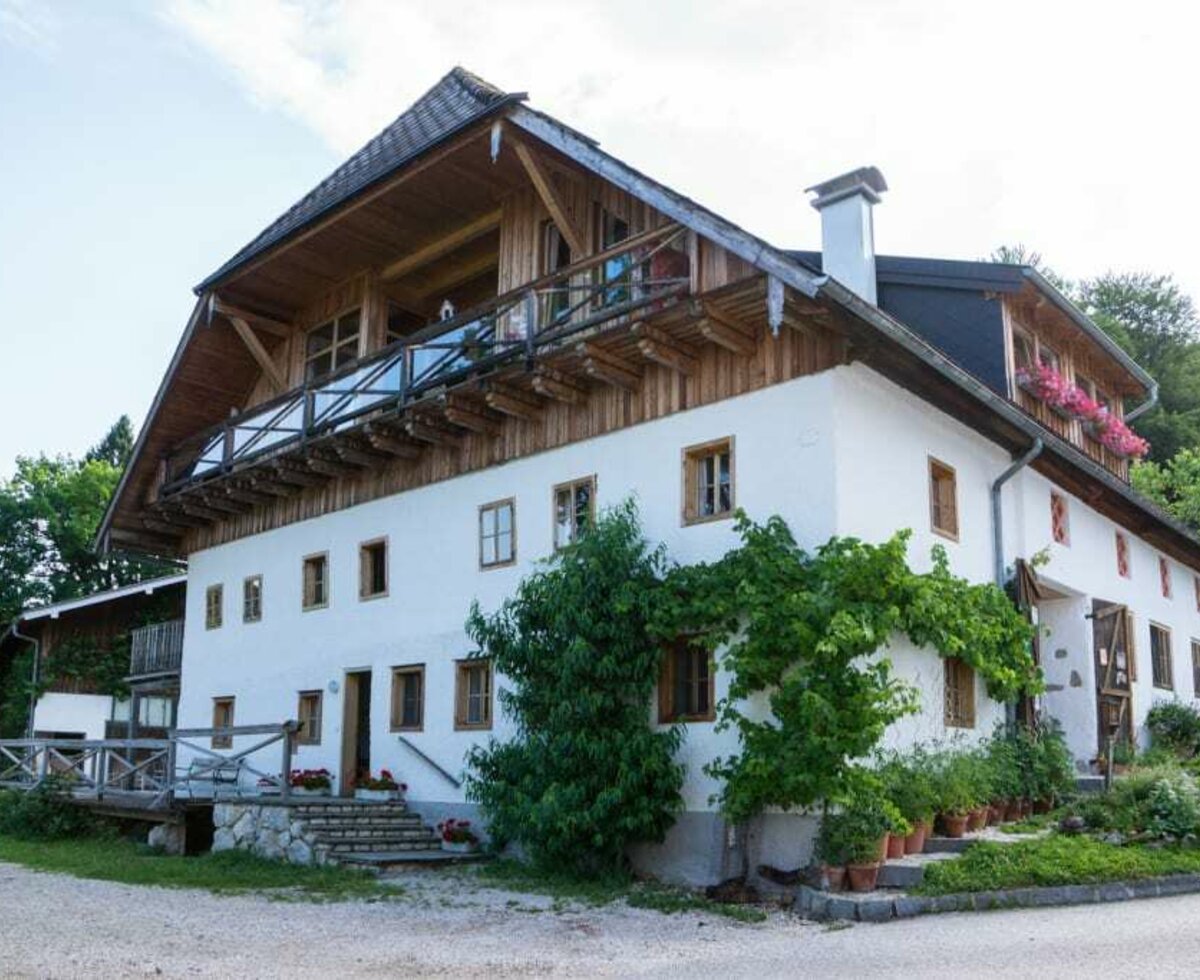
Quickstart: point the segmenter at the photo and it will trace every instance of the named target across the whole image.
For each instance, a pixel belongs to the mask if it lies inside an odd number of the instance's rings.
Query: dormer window
[[[1018,370],[1031,368],[1034,364],[1036,359],[1036,345],[1032,336],[1024,331],[1014,328],[1013,337],[1014,367]]]
[[[330,374],[359,357],[360,323],[360,311],[356,309],[314,328],[307,333],[305,343],[305,381],[312,381]]]
[[[1043,343],[1038,343],[1038,360],[1041,365],[1054,371],[1061,374],[1061,363],[1059,355],[1054,349]]]

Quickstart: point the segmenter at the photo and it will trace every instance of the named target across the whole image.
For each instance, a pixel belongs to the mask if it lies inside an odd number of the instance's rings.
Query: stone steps
[[[362,852],[345,854],[338,857],[338,862],[347,866],[364,868],[386,876],[389,871],[402,871],[417,868],[434,868],[483,861],[489,859],[487,855],[477,852],[465,854],[445,852],[438,847],[432,847],[427,849],[404,851],[390,851]]]
[[[317,845],[324,848],[328,854],[334,857],[342,855],[378,852],[407,852],[432,850],[438,846],[438,838],[430,836],[423,839],[415,840],[343,841]]]

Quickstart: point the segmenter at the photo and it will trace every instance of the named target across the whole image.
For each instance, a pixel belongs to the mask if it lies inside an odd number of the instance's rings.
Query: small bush
[[[1195,756],[1200,748],[1200,712],[1194,707],[1181,701],[1160,701],[1151,708],[1147,715],[1146,723],[1154,746],[1168,749],[1184,760]]]
[[[834,866],[846,864],[868,864],[879,860],[880,842],[887,833],[906,835],[911,832],[912,826],[876,786],[863,785],[835,812],[827,813],[822,822],[816,845],[817,857],[826,864]]]
[[[1200,830],[1200,787],[1195,778],[1175,764],[1165,766],[1138,768],[1116,781],[1108,793],[1080,801],[1073,810],[1090,830],[1118,833],[1143,839],[1182,840],[1195,836]]]
[[[932,820],[938,805],[933,775],[933,757],[919,746],[907,754],[893,753],[882,760],[877,771],[883,785],[884,793],[908,823],[913,824]]]
[[[98,826],[94,816],[83,808],[71,802],[69,784],[52,777],[30,792],[0,791],[0,834],[26,840],[53,840],[87,836],[95,833]]]

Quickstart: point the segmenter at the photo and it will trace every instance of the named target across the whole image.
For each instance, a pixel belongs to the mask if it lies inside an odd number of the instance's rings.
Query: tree
[[[500,691],[499,700],[517,730],[511,740],[475,747],[468,757],[467,796],[480,804],[496,842],[518,841],[539,866],[599,876],[624,870],[626,847],[634,841],[661,841],[682,807],[683,768],[674,757],[682,736],[679,726],[651,727],[650,708],[661,661],[661,645],[651,628],[661,596],[665,561],[662,549],[651,550],[642,536],[634,505],[628,502],[604,515],[577,540],[520,583],[516,595],[490,616],[473,606],[466,631],[512,687]]]
[[[1044,262],[1041,253],[1026,246],[1021,242],[1014,245],[1003,245],[996,248],[985,260],[998,263],[1028,266],[1035,270],[1065,296],[1072,297],[1075,291],[1074,284],[1058,274]]]
[[[1200,449],[1183,449],[1164,464],[1150,462],[1139,464],[1132,469],[1131,482],[1137,490],[1156,502],[1175,518],[1195,529],[1200,530]]]

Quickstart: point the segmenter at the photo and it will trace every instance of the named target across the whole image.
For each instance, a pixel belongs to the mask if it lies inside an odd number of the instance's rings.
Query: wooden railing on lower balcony
[[[130,677],[135,678],[177,672],[181,669],[184,622],[182,618],[137,628],[131,631]]]
[[[228,421],[179,447],[169,458],[160,496],[164,496],[263,456],[358,424],[367,416],[399,408],[429,392],[524,357],[530,364],[540,351],[591,330],[612,326],[663,306],[689,292],[693,260],[683,244],[688,232],[676,224],[631,237],[618,245],[512,291],[449,320],[432,325],[335,375],[307,384]]]

